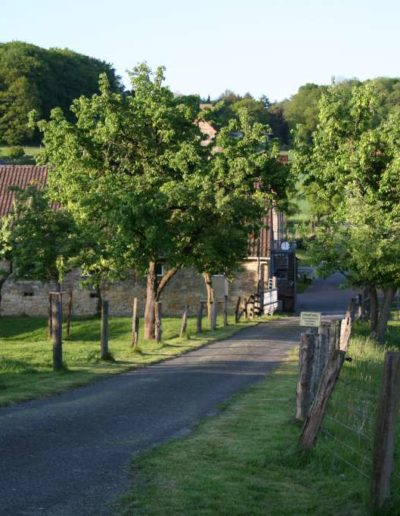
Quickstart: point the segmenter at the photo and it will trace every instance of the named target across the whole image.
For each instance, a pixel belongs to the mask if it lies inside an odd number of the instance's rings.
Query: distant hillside
[[[100,73],[105,72],[114,91],[122,88],[119,78],[111,65],[103,61],[80,54],[67,49],[60,49],[54,48],[47,50],[31,44],[17,41],[9,43],[0,43],[0,144],[13,145],[23,143],[37,143],[40,136],[27,128],[28,113],[33,109],[38,111],[40,118],[47,118],[52,108],[60,107],[67,113],[71,104],[72,100],[82,95],[91,95],[98,91],[98,79]]]

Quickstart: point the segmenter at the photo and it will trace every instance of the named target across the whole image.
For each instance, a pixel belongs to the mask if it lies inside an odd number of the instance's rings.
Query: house
[[[242,264],[241,269],[230,283],[216,278],[216,283],[223,286],[216,289],[228,294],[228,309],[232,312],[239,296],[243,299],[266,289],[271,277],[270,259],[271,249],[279,249],[284,235],[284,216],[272,209],[265,214],[264,226],[258,235],[249,238],[249,253],[247,258]],[[2,285],[0,315],[16,315],[45,316],[48,312],[48,301],[49,291],[54,289],[54,285],[44,284],[38,281],[14,280],[11,275]],[[180,315],[185,305],[189,305],[189,310],[193,313],[197,310],[199,302],[205,298],[204,280],[200,274],[192,269],[182,269],[174,276],[163,294],[163,312],[167,315]],[[13,186],[24,188],[30,185],[46,186],[49,169],[45,166],[34,166],[0,165],[0,217],[9,213],[13,205],[14,193],[8,189]],[[142,308],[144,308],[146,289],[145,280],[132,272],[127,279],[111,284],[107,291],[111,315],[130,315],[133,298],[137,297]],[[87,316],[97,313],[98,295],[93,289],[85,288],[81,285],[81,276],[78,269],[67,274],[63,286],[64,290],[72,293],[73,301],[73,314]]]

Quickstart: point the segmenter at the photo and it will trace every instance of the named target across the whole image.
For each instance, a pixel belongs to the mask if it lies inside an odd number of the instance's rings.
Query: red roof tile
[[[9,187],[13,186],[17,186],[23,189],[30,185],[42,187],[47,183],[48,171],[47,166],[21,165],[0,165],[0,216],[8,215],[13,205],[14,193],[9,191]]]

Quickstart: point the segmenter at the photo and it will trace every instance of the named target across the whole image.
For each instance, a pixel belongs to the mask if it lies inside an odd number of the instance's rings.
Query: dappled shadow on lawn
[[[28,374],[37,373],[38,370],[30,363],[26,361],[13,359],[8,359],[4,357],[0,356],[0,378],[2,379],[9,374]]]
[[[47,332],[47,322],[45,318],[27,317],[0,317],[0,339],[14,339],[23,340],[42,339],[46,338]]]

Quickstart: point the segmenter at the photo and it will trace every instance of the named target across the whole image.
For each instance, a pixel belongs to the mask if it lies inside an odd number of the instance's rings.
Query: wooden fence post
[[[318,385],[325,367],[328,361],[331,336],[331,322],[323,322],[319,329],[320,351],[320,356],[318,374],[317,373],[318,379]]]
[[[351,316],[349,312],[347,312],[345,318],[343,319],[341,323],[340,336],[340,342],[339,346],[340,350],[345,351],[347,351],[350,338],[351,334],[352,322]]]
[[[72,289],[69,293],[68,309],[67,316],[67,330],[66,332],[68,337],[70,337],[71,333],[71,321],[72,317],[73,301],[73,294]]]
[[[341,320],[336,320],[332,322],[331,329],[331,337],[329,347],[329,353],[331,354],[335,349],[339,349],[340,343]]]
[[[224,295],[223,314],[223,324],[224,326],[228,326],[228,296],[226,295]]]
[[[106,360],[110,358],[108,343],[109,345],[109,323],[108,319],[109,315],[109,302],[106,300],[102,300],[101,321],[101,340],[100,344],[101,350],[101,359]]]
[[[181,338],[185,335],[187,327],[188,308],[188,306],[186,305],[183,312],[181,326],[180,332],[180,336]]]
[[[202,331],[202,322],[203,316],[204,302],[202,301],[200,301],[199,306],[198,313],[197,311],[196,327],[196,331],[197,333],[201,333]]]
[[[53,370],[58,371],[63,369],[62,350],[62,299],[61,294],[52,294],[52,327],[53,349]]]
[[[156,302],[155,305],[155,337],[157,342],[161,342],[162,338],[162,303],[160,302]]]
[[[373,459],[372,483],[371,488],[372,502],[374,509],[378,510],[383,508],[390,496],[390,482],[393,468],[394,454],[395,422],[400,400],[400,352],[387,352],[385,357],[382,387],[379,404],[375,433]]]
[[[49,303],[48,322],[48,337],[50,340],[53,336],[53,295],[50,291],[49,296]]]
[[[237,300],[235,311],[235,323],[237,324],[239,322],[240,318],[240,313],[239,315],[241,301],[241,297],[239,296]]]
[[[132,325],[131,346],[133,350],[135,350],[137,346],[139,339],[139,326],[138,305],[138,300],[136,296],[133,300],[132,311]]]
[[[318,433],[324,417],[327,404],[335,386],[338,377],[345,358],[345,351],[336,350],[330,357],[329,361],[326,367],[315,398],[310,411],[304,423],[299,442],[300,449],[308,451],[312,449],[316,441]]]
[[[315,349],[315,345],[316,335],[312,333],[308,332],[302,334],[299,350],[299,376],[296,393],[296,420],[303,421],[307,415],[311,401],[311,384],[313,364]]]
[[[214,301],[212,305],[211,316],[211,329],[212,331],[216,330],[217,324],[217,320],[218,304],[216,299],[214,299]]]

